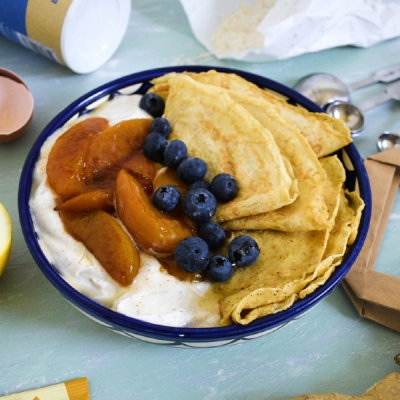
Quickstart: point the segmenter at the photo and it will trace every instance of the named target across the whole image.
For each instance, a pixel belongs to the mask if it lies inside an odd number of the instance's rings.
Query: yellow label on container
[[[89,400],[90,398],[88,382],[87,378],[80,378],[74,380],[46,387],[23,392],[5,396],[0,398],[6,400]]]
[[[63,24],[68,10],[73,0],[29,0],[26,12],[26,28],[29,38],[53,50],[60,61],[65,64],[62,56],[61,47],[61,36]]]

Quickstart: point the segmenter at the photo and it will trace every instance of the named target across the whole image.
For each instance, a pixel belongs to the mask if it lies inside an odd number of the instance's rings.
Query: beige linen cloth
[[[389,216],[400,184],[400,148],[398,147],[368,157],[364,163],[370,180],[372,195],[372,213],[370,227],[363,247],[356,261],[342,283],[346,291],[360,315],[392,329],[400,332],[400,278],[379,272],[374,270],[376,259]]]
[[[400,397],[400,373],[394,372],[388,375],[383,379],[374,385],[361,396],[356,396],[340,394],[336,393],[316,394],[307,394],[295,397],[290,398],[289,400],[398,400]]]

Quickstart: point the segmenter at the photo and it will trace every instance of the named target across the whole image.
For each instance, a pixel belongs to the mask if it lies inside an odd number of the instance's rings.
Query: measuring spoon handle
[[[391,100],[391,96],[388,93],[384,92],[382,93],[377,95],[369,99],[362,102],[358,107],[362,112],[364,112],[375,107],[388,101]]]
[[[400,78],[400,63],[379,70],[377,71],[369,77],[366,78],[353,83],[348,86],[349,91],[351,91],[370,85],[375,83],[380,82],[388,83]]]
[[[400,81],[397,81],[388,85],[382,93],[375,96],[361,103],[358,107],[362,112],[364,112],[381,104],[393,99],[400,101]]]

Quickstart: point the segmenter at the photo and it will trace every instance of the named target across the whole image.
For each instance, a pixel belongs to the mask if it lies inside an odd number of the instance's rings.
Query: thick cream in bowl
[[[219,327],[220,316],[217,295],[211,290],[209,282],[196,282],[182,281],[165,271],[157,259],[144,253],[140,254],[141,265],[138,274],[130,286],[124,287],[112,279],[92,253],[87,250],[83,243],[76,240],[66,232],[58,212],[54,210],[57,196],[48,185],[46,171],[48,156],[56,140],[73,125],[86,118],[98,116],[108,119],[111,126],[123,120],[137,118],[149,118],[148,114],[139,108],[140,94],[129,96],[119,96],[102,104],[91,112],[69,121],[48,138],[43,145],[34,171],[30,205],[32,217],[40,246],[50,262],[70,285],[84,295],[104,306],[127,316],[156,324],[174,327]]]

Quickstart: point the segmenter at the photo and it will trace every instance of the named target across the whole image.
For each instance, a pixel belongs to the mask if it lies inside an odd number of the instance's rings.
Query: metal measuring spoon
[[[357,89],[379,82],[388,83],[400,78],[400,63],[379,70],[372,74],[371,76],[349,85],[347,85],[334,75],[327,73],[316,73],[308,75],[302,78],[295,84],[294,89],[296,90],[320,106],[323,107],[334,101],[350,102],[350,92]]]
[[[334,118],[343,120],[345,124],[351,132],[351,136],[354,137],[358,136],[364,128],[365,124],[365,120],[362,108],[354,105],[350,103],[342,101],[335,101],[329,104],[326,108],[326,112]]]
[[[388,85],[383,92],[363,102],[358,106],[352,104],[347,102],[339,101],[335,101],[327,105],[326,112],[336,119],[342,119],[347,127],[350,129],[352,138],[358,136],[364,128],[365,123],[364,112],[390,100],[395,100],[400,101],[400,81],[396,81]]]
[[[400,134],[388,132],[389,131],[385,131],[378,137],[377,142],[377,146],[380,151],[383,151],[391,149],[395,147],[400,147]]]
[[[321,107],[335,100],[346,102],[350,102],[350,92],[348,88],[340,79],[333,75],[328,73],[314,73],[306,76],[302,78],[295,84],[294,89],[308,98]]]

